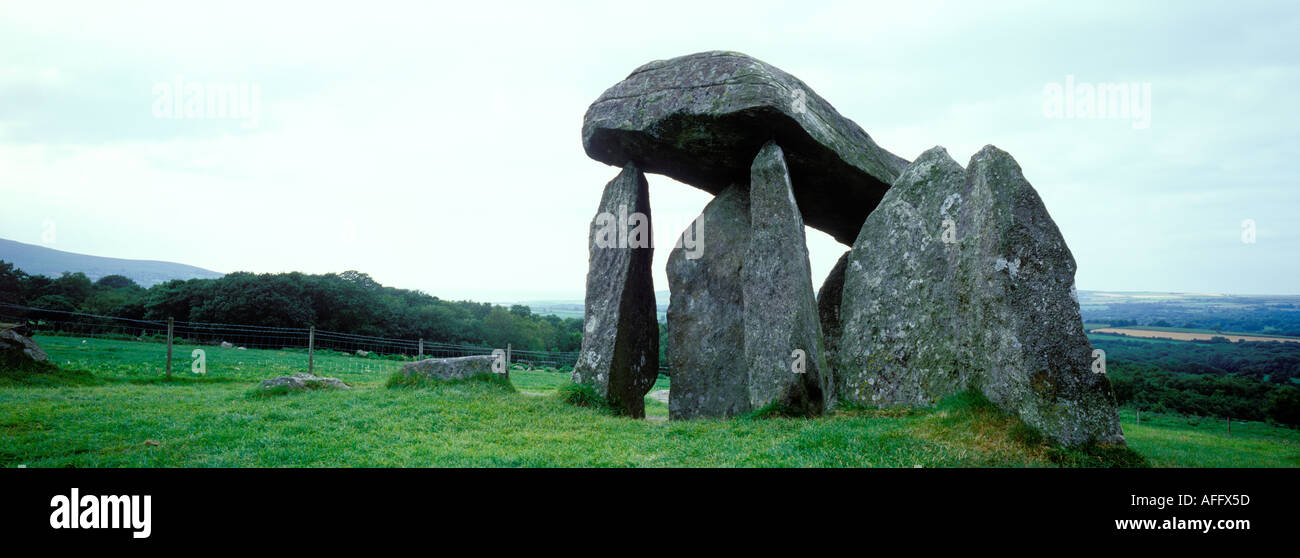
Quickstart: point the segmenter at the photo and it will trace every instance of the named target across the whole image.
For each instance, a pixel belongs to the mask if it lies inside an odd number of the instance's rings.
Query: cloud
[[[448,297],[505,300],[580,297],[586,276],[586,232],[603,186],[618,170],[589,160],[578,135],[584,110],[601,92],[644,62],[709,49],[740,50],[797,74],[888,149],[908,158],[942,144],[960,161],[990,142],[1013,153],[1058,222],[1079,263],[1078,283],[1083,289],[1295,292],[1297,237],[1291,226],[1298,196],[1292,159],[1300,146],[1289,111],[1300,77],[1296,53],[1300,18],[1286,6],[1241,1],[1230,18],[1197,4],[1104,2],[1075,7],[1048,4],[937,2],[909,5],[848,3],[667,4],[650,9],[599,4],[441,5],[396,2],[333,10],[311,5],[230,2],[218,9],[165,2],[108,6],[42,2],[8,7],[0,34],[0,166],[0,215],[0,237],[38,243],[45,218],[59,223],[58,248],[109,256],[171,260],[224,271],[367,271],[382,282]],[[1136,131],[1125,121],[1047,119],[1042,115],[1042,87],[1069,75],[1091,82],[1146,82],[1152,84],[1152,128]],[[153,118],[153,86],[178,77],[204,83],[257,83],[262,101],[259,127],[247,130],[237,121]],[[707,194],[663,177],[650,177],[656,222],[656,285],[665,290],[664,262],[681,226],[703,208]],[[809,243],[816,285],[846,247],[810,229]],[[1247,217],[1259,223],[1258,243],[1244,247],[1236,235]]]

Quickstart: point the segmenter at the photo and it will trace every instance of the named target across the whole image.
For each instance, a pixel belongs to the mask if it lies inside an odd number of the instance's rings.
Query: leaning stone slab
[[[589,157],[618,167],[635,160],[647,172],[663,174],[715,194],[730,185],[748,183],[751,161],[765,141],[774,140],[783,147],[794,187],[794,195],[808,225],[828,233],[844,244],[852,243],[867,216],[908,162],[878,146],[855,122],[844,117],[803,82],[780,69],[740,53],[714,51],[647,63],[604,92],[588,109],[583,122],[583,145]]]
[[[742,269],[744,306],[743,313],[745,358],[748,369],[749,404],[751,409],[758,410],[773,404],[781,405],[786,411],[801,414],[821,414],[824,410],[824,401],[830,389],[823,352],[819,315],[813,289],[804,228],[781,147],[769,141],[753,160],[750,187],[750,213],[751,231]]]
[[[589,270],[587,275],[583,343],[571,377],[575,383],[590,385],[618,411],[636,417],[644,417],[644,397],[653,385],[658,373],[658,324],[651,271],[653,254],[648,185],[644,175],[635,163],[627,162],[619,176],[606,185],[598,211],[591,224],[589,239]]]
[[[748,374],[744,357],[744,304],[741,272],[750,236],[750,209],[747,188],[733,184],[706,205],[701,215],[682,237],[695,239],[694,247],[684,240],[669,254],[667,272],[671,295],[667,313],[669,366],[673,372],[669,411],[670,419],[676,420],[700,417],[727,417],[749,412]]]
[[[320,377],[304,373],[300,373],[290,376],[283,376],[264,380],[260,382],[259,389],[266,390],[279,387],[285,387],[292,391],[327,389],[351,389],[347,384],[335,378],[325,377]]]
[[[453,380],[464,379],[483,374],[494,374],[493,363],[498,359],[490,355],[475,355],[471,356],[446,358],[431,358],[405,364],[400,372],[404,375],[419,375],[430,379],[443,380]],[[502,372],[508,377],[508,368]]]
[[[928,405],[964,389],[978,389],[996,404],[1066,445],[1078,445],[1093,441],[1124,443],[1108,378],[1091,370],[1092,348],[1084,333],[1074,286],[1075,262],[1044,205],[1011,156],[988,145],[963,170],[941,147],[928,150],[904,171],[875,212],[867,219],[849,257],[841,303],[841,332],[837,345],[835,372],[840,400],[876,405]]]

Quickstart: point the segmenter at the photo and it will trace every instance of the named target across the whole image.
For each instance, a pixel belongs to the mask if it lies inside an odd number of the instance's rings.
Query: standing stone
[[[748,377],[744,355],[744,299],[741,273],[750,236],[750,211],[749,196],[745,188],[732,184],[709,203],[669,256],[667,272],[671,295],[667,316],[669,334],[667,355],[673,375],[669,403],[670,418],[675,420],[702,417],[728,417],[749,411]]]
[[[748,368],[749,404],[754,411],[774,404],[793,414],[821,414],[824,410],[824,397],[830,386],[824,385],[826,369],[822,348],[822,333],[813,289],[803,221],[794,197],[782,149],[770,140],[759,152],[751,167],[750,202],[751,235],[742,270],[744,306],[743,314],[745,358]],[[796,374],[793,364],[801,362],[803,370]]]
[[[1074,285],[1075,261],[1041,201],[1010,155],[986,145],[964,170],[941,148],[931,149],[906,168],[865,223],[849,256],[841,308],[842,331],[838,341],[836,376],[841,400],[878,405],[928,405],[964,389],[979,389],[993,402],[1067,446],[1095,442],[1124,443],[1109,380],[1091,371],[1092,348],[1083,330]]]
[[[658,326],[651,270],[653,256],[648,183],[635,163],[628,162],[618,176],[606,185],[598,211],[591,224],[589,238],[589,271],[587,275],[583,343],[572,376],[574,383],[592,385],[618,412],[636,417],[644,417],[644,397],[653,385],[658,373]]]
[[[973,316],[979,316],[983,328],[970,327],[970,345],[987,358],[986,378],[981,387],[989,399],[1067,445],[1077,445],[1093,441],[1124,444],[1113,391],[1107,376],[1092,371],[1093,349],[1083,328],[1075,284],[1076,263],[1063,238],[1033,187],[1026,181],[1018,164],[1009,154],[989,145],[973,156],[967,170],[972,257],[963,264],[971,271]]]
[[[835,370],[838,345],[842,327],[841,315],[842,293],[844,288],[845,272],[851,251],[846,251],[839,259],[826,278],[817,294],[817,300],[819,319],[822,330],[824,358],[827,366],[827,378],[824,383],[833,386],[837,386]],[[829,409],[834,407],[837,402],[835,398],[836,390],[832,389],[825,398],[825,407]]]
[[[928,405],[966,388],[968,373],[975,368],[964,355],[958,340],[969,320],[958,294],[962,289],[957,258],[961,251],[957,244],[944,242],[945,218],[952,236],[957,232],[956,213],[961,204],[965,179],[964,170],[941,148],[933,148],[907,167],[872,215],[867,219],[849,256],[841,308],[842,336],[838,343],[836,374],[841,400],[876,405]]]

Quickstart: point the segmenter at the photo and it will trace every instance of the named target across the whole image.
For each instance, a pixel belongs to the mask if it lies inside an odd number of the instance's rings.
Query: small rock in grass
[[[320,377],[304,373],[299,373],[291,376],[284,376],[263,380],[259,385],[259,389],[266,390],[281,387],[285,387],[292,391],[323,389],[351,389],[347,384],[335,378]]]
[[[48,356],[35,341],[20,333],[18,328],[5,328],[0,330],[0,352],[4,352],[6,357],[12,356],[13,361],[34,362],[40,363],[49,361]]]

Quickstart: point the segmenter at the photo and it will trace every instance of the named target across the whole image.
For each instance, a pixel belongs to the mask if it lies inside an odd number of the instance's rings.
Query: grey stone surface
[[[838,384],[836,380],[835,367],[837,363],[836,356],[841,330],[841,319],[840,315],[846,268],[852,251],[845,251],[825,279],[817,294],[818,313],[822,331],[824,358],[827,368],[826,384],[833,388],[824,394],[825,405],[828,409],[834,407],[837,402],[836,391]]]
[[[653,251],[650,241],[650,208],[647,181],[635,163],[627,162],[619,176],[606,185],[597,213],[591,224],[589,239],[589,270],[587,275],[583,343],[571,377],[575,383],[592,385],[619,412],[636,417],[644,417],[644,397],[653,385],[658,373],[658,326],[651,270]],[[637,234],[638,225],[632,216],[637,214],[645,217],[643,234]],[[609,215],[615,217],[617,234],[610,235]]]
[[[674,249],[668,258],[667,273],[671,295],[667,315],[669,333],[667,356],[673,374],[669,411],[670,418],[675,420],[699,417],[725,417],[749,412],[748,378],[744,353],[744,304],[741,272],[750,236],[750,209],[747,188],[733,184],[707,204],[693,229],[682,234],[695,237],[698,257],[692,259],[685,243]]]
[[[320,377],[304,373],[300,373],[290,376],[284,376],[267,379],[260,382],[259,387],[264,390],[279,387],[286,387],[292,391],[324,389],[351,389],[347,384],[335,378],[325,377]]]
[[[1095,441],[1124,443],[1108,378],[1091,372],[1092,348],[1083,331],[1074,285],[1075,262],[1051,217],[1013,159],[1007,153],[986,145],[963,170],[942,148],[932,148],[908,166],[864,225],[848,259],[840,314],[842,331],[837,343],[835,374],[840,400],[875,405],[928,405],[964,389],[977,388],[994,402],[1067,446]]]
[[[824,412],[824,398],[829,388],[818,311],[812,284],[803,222],[794,196],[782,149],[775,142],[767,142],[753,160],[750,187],[750,211],[751,233],[742,268],[744,341],[750,409],[758,410],[773,404],[781,405],[788,412],[814,415]],[[803,352],[804,372],[792,372],[793,354],[797,349]]]
[[[493,364],[497,358],[490,355],[473,355],[473,356],[442,358],[431,358],[405,364],[401,370],[404,375],[417,374],[431,379],[444,380],[466,379],[481,374],[493,374]],[[508,368],[502,372],[508,377]]]
[[[878,405],[927,405],[966,388],[969,373],[976,368],[958,338],[970,319],[957,293],[963,290],[957,258],[961,252],[960,246],[942,242],[943,220],[951,217],[954,231],[964,189],[965,172],[941,147],[926,151],[904,171],[875,212],[868,218],[848,258],[841,309],[842,337],[837,344],[836,376],[841,400]]]
[[[767,140],[775,140],[784,150],[799,207],[808,225],[826,232],[845,244],[852,243],[866,217],[908,162],[876,145],[869,135],[794,76],[742,53],[713,51],[649,62],[603,93],[586,111],[582,134],[584,147],[591,158],[619,167],[634,160],[647,172],[663,174],[715,194],[732,184],[747,184],[754,154]]]
[[[969,325],[970,345],[989,360],[983,390],[990,399],[1068,446],[1094,441],[1120,443],[1124,440],[1109,379],[1092,371],[1093,349],[1083,329],[1075,283],[1076,262],[1034,188],[1025,179],[1020,167],[1008,153],[988,145],[968,163],[969,238],[975,258],[964,263],[972,272],[972,316],[979,316],[979,322]]]
[[[0,352],[7,353],[5,360],[11,362],[16,362],[24,360],[29,360],[33,362],[48,362],[48,356],[35,341],[20,333],[13,327],[0,328]]]

